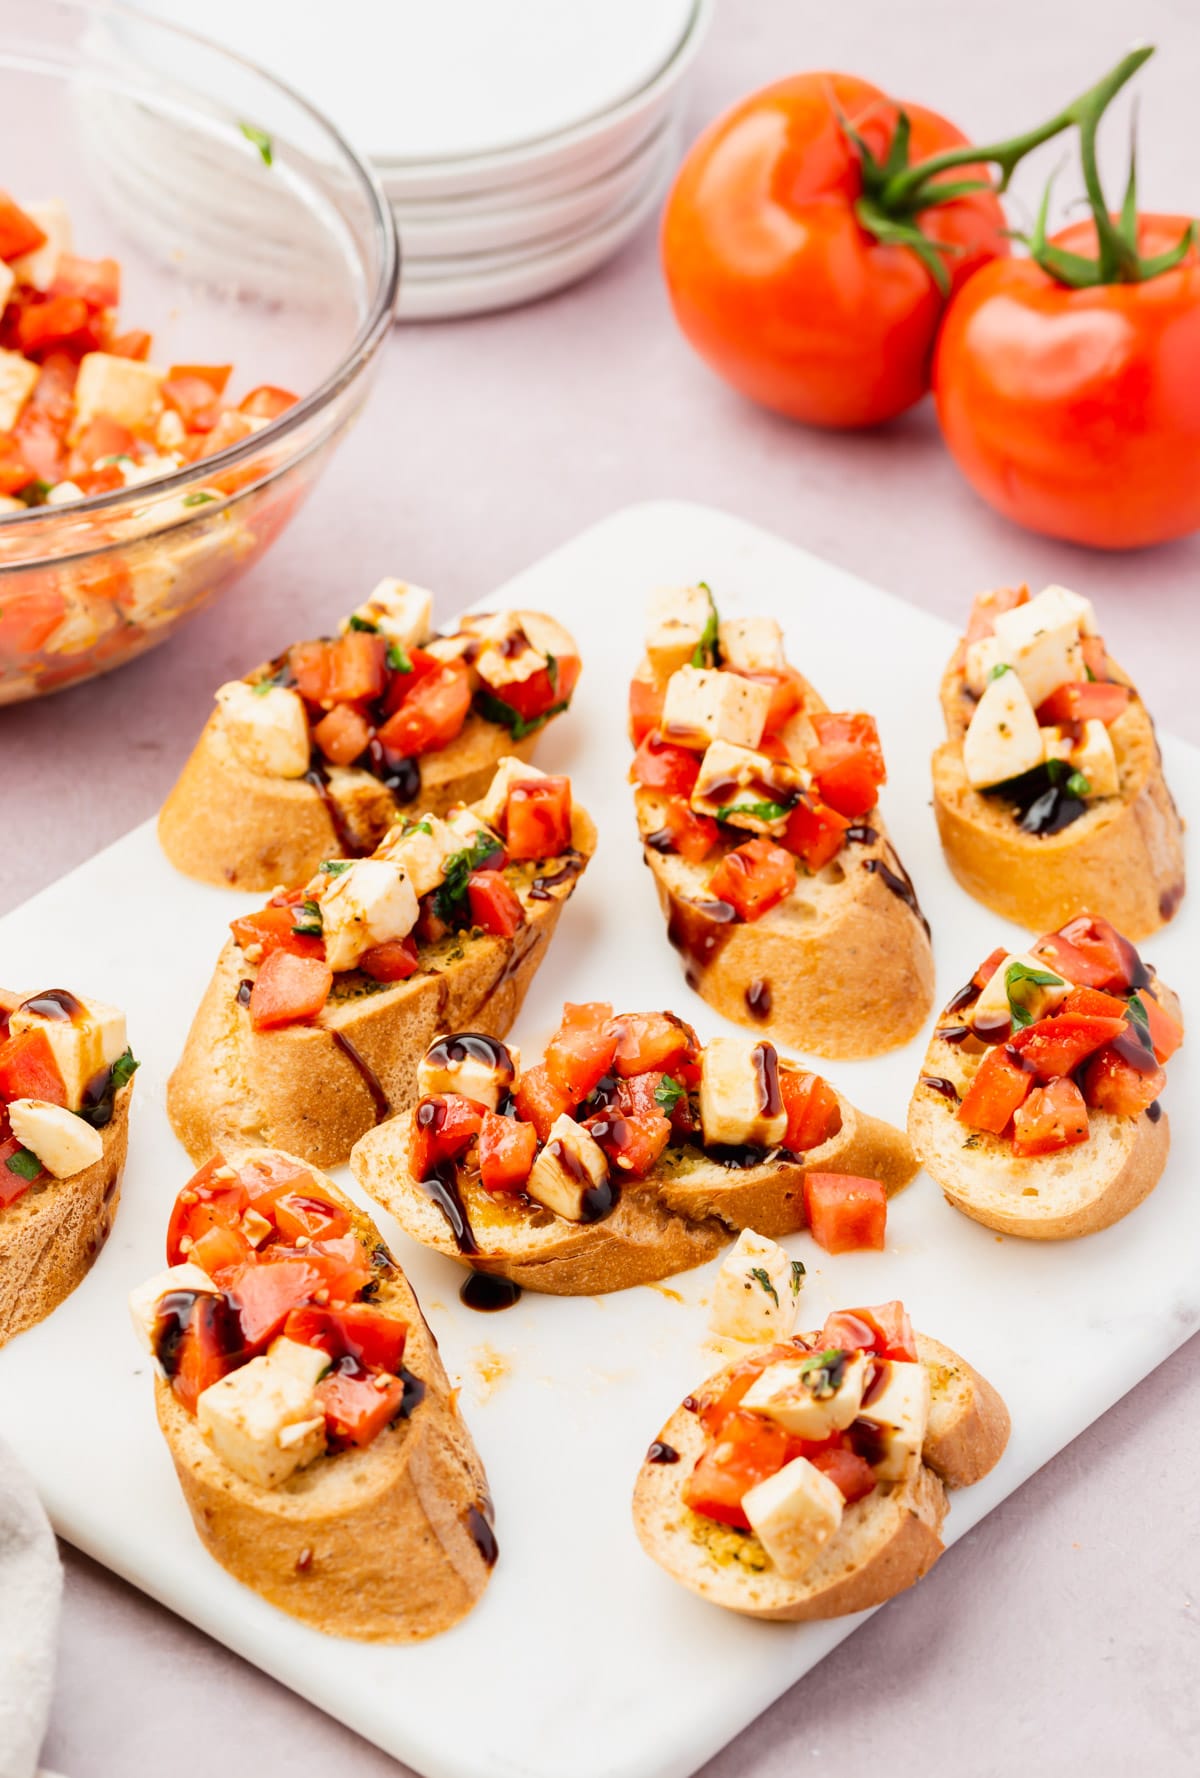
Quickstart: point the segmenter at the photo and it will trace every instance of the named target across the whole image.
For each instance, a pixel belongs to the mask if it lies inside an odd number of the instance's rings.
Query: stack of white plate
[[[207,0],[199,20],[190,0],[142,0],[148,10],[198,28],[287,81],[327,114],[373,162],[395,214],[402,247],[401,319],[421,319],[481,312],[531,300],[578,279],[607,259],[657,207],[678,158],[683,79],[710,22],[714,0],[339,0],[333,8],[296,0]]]

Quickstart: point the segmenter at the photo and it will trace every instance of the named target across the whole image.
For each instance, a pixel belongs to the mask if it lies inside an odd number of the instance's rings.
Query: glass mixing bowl
[[[19,203],[61,198],[71,215],[76,253],[121,261],[121,326],[153,331],[152,360],[159,365],[233,363],[236,392],[269,383],[297,393],[298,402],[243,441],[158,479],[59,506],[38,506],[0,518],[0,704],[34,697],[109,670],[153,646],[263,554],[305,497],[336,443],[362,407],[395,306],[400,260],[390,209],[372,175],[329,122],[291,90],[250,63],[192,34],[103,0],[0,0],[0,179]]]

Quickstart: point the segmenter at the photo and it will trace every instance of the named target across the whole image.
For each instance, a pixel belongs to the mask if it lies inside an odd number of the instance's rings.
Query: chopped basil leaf
[[[111,1082],[113,1090],[118,1090],[130,1080],[140,1064],[128,1047],[113,1063],[111,1069]]]
[[[215,502],[219,497],[214,494],[201,490],[185,496],[182,503],[184,507],[191,508],[207,503]]]
[[[1059,785],[1072,773],[1068,762],[1058,758],[1051,758],[1045,762],[1045,773],[1052,785]]]
[[[322,862],[318,868],[320,872],[335,876],[341,875],[351,867],[351,860],[328,860]]]
[[[269,167],[273,165],[274,153],[272,137],[260,128],[244,121],[239,121],[240,132],[257,150],[264,164]]]
[[[285,681],[283,671],[275,675],[269,676],[254,682],[251,688],[254,694],[261,697],[271,690],[283,686]]]
[[[1150,1028],[1148,1015],[1145,1007],[1138,994],[1134,992],[1127,997],[1127,1004],[1129,1013],[1134,1022],[1148,1034]]]
[[[557,691],[559,674],[557,658],[552,654],[546,654],[546,672],[552,691]]]
[[[747,815],[768,823],[779,820],[787,816],[792,805],[781,804],[774,801],[764,800],[720,806],[715,817],[720,821],[727,821],[735,814]]]
[[[1090,667],[1085,664],[1085,670],[1086,680],[1091,683],[1096,682],[1096,676]]]
[[[1008,965],[1005,977],[1005,986],[1012,1022],[1015,1029],[1023,1029],[1034,1022],[1034,1014],[1026,1003],[1028,996],[1023,996],[1020,991],[1023,984],[1034,987],[1059,985],[1062,978],[1055,974],[1032,968],[1018,961],[1014,961]]]
[[[300,903],[295,915],[292,930],[294,934],[301,936],[321,936],[323,929],[323,920],[320,906],[315,900],[306,900]]]
[[[699,642],[693,653],[691,664],[695,669],[719,665],[719,615],[711,589],[706,582],[699,582],[700,587],[707,594],[709,602],[709,613]]]
[[[413,664],[409,656],[402,646],[392,641],[388,646],[386,658],[387,666],[393,671],[403,674],[410,674],[413,670]]]
[[[444,881],[434,893],[434,912],[450,925],[458,922],[467,890],[468,880],[473,870],[481,868],[501,849],[499,840],[491,835],[481,834],[475,844],[451,855],[444,863]]]
[[[791,1263],[791,1289],[794,1296],[799,1294],[806,1271],[804,1261],[794,1259]]]
[[[38,1178],[43,1170],[42,1164],[34,1154],[24,1147],[20,1147],[6,1159],[5,1163],[8,1170],[27,1181],[32,1181]]]
[[[1078,771],[1073,771],[1066,781],[1065,788],[1070,795],[1080,798],[1085,798],[1091,794],[1092,787],[1086,775]]]
[[[432,833],[431,821],[427,819],[415,821],[410,817],[406,817],[402,825],[402,837],[406,837],[419,832],[431,837]]]
[[[536,717],[529,719],[522,718],[514,708],[490,692],[482,690],[476,694],[475,705],[478,712],[488,720],[500,724],[508,729],[514,741],[519,741],[544,726],[550,718],[568,709],[567,701],[558,702]]]
[[[353,614],[348,618],[348,628],[353,631],[372,633],[377,633],[378,628],[375,623]]]
[[[990,670],[988,676],[988,682],[994,681],[1003,675],[1013,670],[1009,664],[1001,662],[994,665]]]
[[[778,1294],[765,1269],[761,1267],[750,1268],[749,1276],[759,1284],[766,1294],[779,1306]]]
[[[685,1087],[669,1074],[665,1074],[655,1090],[654,1098],[656,1103],[665,1114],[670,1115],[678,1102],[686,1093]]]

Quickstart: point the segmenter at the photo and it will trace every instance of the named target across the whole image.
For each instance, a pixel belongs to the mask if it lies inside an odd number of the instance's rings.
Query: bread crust
[[[257,1034],[237,998],[238,983],[248,971],[239,946],[231,939],[223,949],[168,1086],[167,1107],[172,1126],[193,1161],[200,1163],[218,1148],[230,1156],[256,1144],[284,1148],[321,1167],[345,1162],[353,1145],[383,1114],[363,1073],[337,1040],[348,1041],[375,1077],[393,1114],[416,1100],[416,1066],[436,1034],[444,1030],[469,1027],[501,1038],[510,1030],[553,935],[562,907],[575,886],[570,878],[532,899],[529,884],[519,891],[528,919],[513,939],[457,934],[425,952],[422,969],[409,979],[372,992],[360,976],[361,996],[329,1002],[313,1023]],[[576,804],[572,814],[572,843],[586,863],[596,847],[596,830],[589,816]]]
[[[879,1485],[871,1496],[846,1508],[841,1526],[804,1577],[790,1581],[774,1570],[756,1538],[695,1514],[682,1501],[682,1486],[707,1442],[697,1415],[681,1405],[656,1438],[679,1453],[678,1463],[643,1462],[633,1494],[634,1527],[645,1551],[676,1580],[708,1601],[744,1615],[776,1621],[808,1621],[846,1615],[884,1603],[925,1575],[944,1550],[941,1533],[948,1506],[946,1487],[969,1485],[993,1467],[1007,1445],[1009,1414],[994,1389],[950,1349],[918,1335],[918,1354],[929,1367],[936,1408],[930,1426],[942,1416],[936,1437],[926,1439],[921,1462],[902,1483]]]
[[[1136,942],[1158,930],[1174,916],[1186,890],[1182,824],[1162,772],[1161,755],[1151,717],[1136,693],[1110,730],[1121,779],[1121,796],[1099,800],[1085,815],[1057,834],[1040,836],[1023,833],[1008,806],[975,790],[968,782],[961,755],[970,709],[957,652],[942,680],[941,699],[949,738],[935,751],[932,761],[935,815],[946,860],[958,883],[979,902],[1014,922],[1043,932],[1056,929],[1082,906],[1094,910]],[[1126,676],[1114,669],[1114,677],[1127,684]]]
[[[399,1420],[366,1446],[319,1459],[278,1488],[267,1490],[244,1480],[214,1454],[164,1378],[155,1380],[156,1412],[196,1529],[207,1550],[229,1573],[280,1609],[328,1634],[376,1642],[412,1643],[440,1633],[467,1615],[486,1587],[491,1571],[472,1529],[472,1513],[491,1515],[485,1474],[419,1305],[399,1266],[392,1260],[393,1276],[381,1276],[376,1303],[409,1323],[403,1366],[425,1384],[425,1394],[407,1420]],[[382,1246],[375,1224],[324,1178],[320,1190],[352,1213],[355,1232]]]
[[[459,1184],[479,1252],[463,1252],[443,1215],[408,1170],[409,1119],[396,1119],[368,1132],[355,1146],[349,1159],[359,1185],[394,1216],[407,1235],[474,1270],[506,1278],[524,1288],[556,1295],[597,1295],[657,1281],[711,1260],[742,1227],[776,1238],[805,1228],[802,1183],[808,1170],[859,1171],[880,1178],[891,1194],[914,1176],[918,1164],[903,1133],[854,1109],[841,1095],[842,1131],[799,1161],[773,1160],[745,1170],[723,1166],[695,1149],[669,1150],[647,1180],[623,1180],[617,1206],[605,1220],[574,1225],[520,1198],[510,1208],[467,1176]]]
[[[304,779],[273,778],[255,773],[242,763],[230,745],[217,712],[213,712],[158,817],[158,838],[168,859],[182,873],[205,882],[253,891],[300,884],[313,874],[323,860],[347,855],[343,838],[320,791]],[[329,791],[360,854],[370,853],[395,821],[411,810],[441,815],[457,802],[473,802],[485,794],[501,756],[531,759],[540,731],[515,742],[507,730],[472,713],[458,736],[443,749],[419,757],[420,790],[412,802],[403,805],[370,773],[349,768],[330,770]]]
[[[78,1174],[35,1187],[0,1213],[0,1345],[47,1317],[83,1281],[108,1237],[120,1202],[120,1183],[127,1152],[129,1111],[133,1086],[132,1079],[114,1095],[112,1119],[102,1130],[103,1157]]]

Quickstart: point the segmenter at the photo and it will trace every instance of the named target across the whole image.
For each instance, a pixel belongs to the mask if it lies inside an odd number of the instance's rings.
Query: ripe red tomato
[[[840,111],[882,161],[895,135],[900,106],[878,88],[854,76],[815,71],[795,76],[757,92],[717,120],[690,151],[668,200],[662,227],[662,261],[675,316],[691,344],[719,375],[753,400],[810,424],[839,428],[868,426],[889,419],[916,403],[928,389],[931,352],[946,301],[932,273],[908,245],[884,244],[861,225],[854,207],[864,192],[861,157],[839,123]],[[1003,210],[991,191],[978,191],[916,214],[915,225],[927,238],[962,250],[941,256],[953,290],[981,266],[1009,254]],[[952,123],[921,106],[909,106],[912,163],[967,141]],[[984,167],[955,168],[951,178],[986,177]]]
[[[1200,529],[1200,257],[1194,245],[1180,266],[1144,281],[1069,289],[1027,258],[989,265],[951,304],[939,341],[933,375],[938,414],[947,446],[970,485],[995,509],[1030,530],[1100,548],[1125,549],[1161,542]],[[1188,223],[1182,216],[1142,215],[1138,227],[1138,253],[1151,256],[1174,246]],[[1090,219],[1054,235],[1051,245],[1090,256],[1096,254],[1096,228]]]

